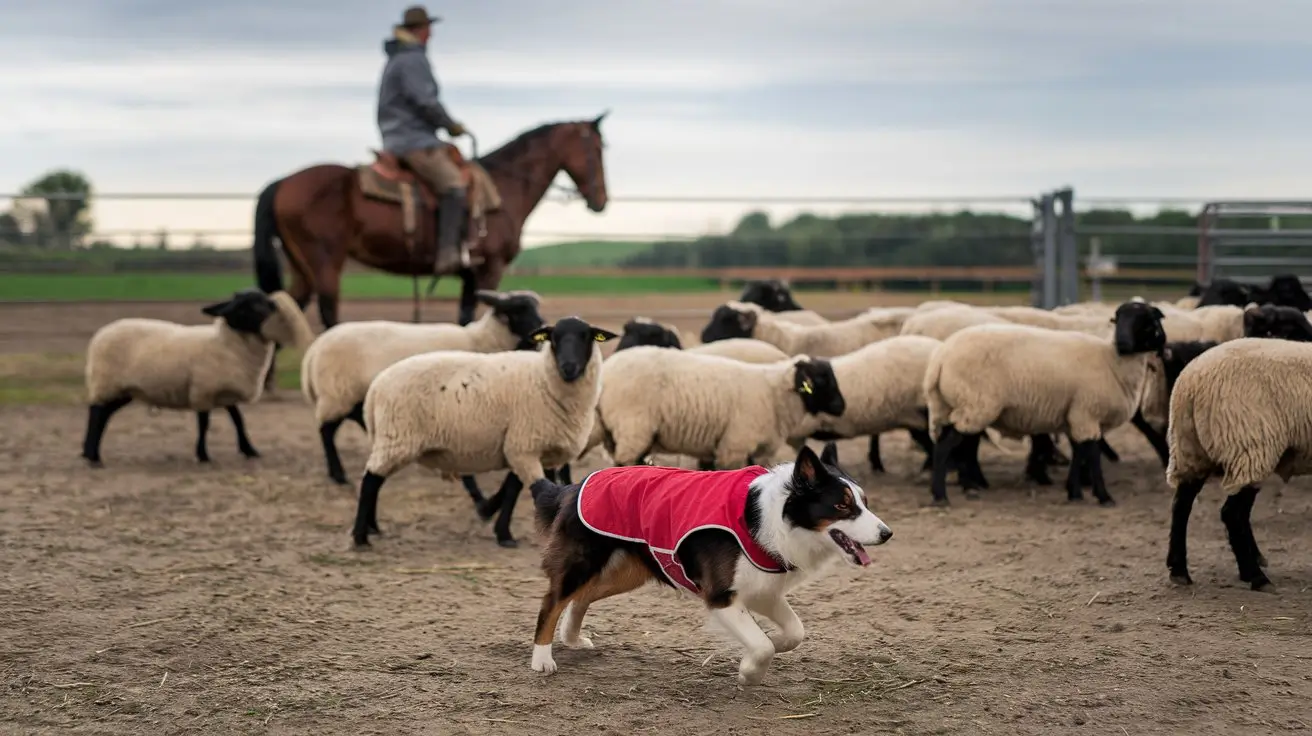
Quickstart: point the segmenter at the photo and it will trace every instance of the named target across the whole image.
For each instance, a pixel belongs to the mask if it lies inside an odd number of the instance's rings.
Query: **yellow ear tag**
[[[594,335],[595,342],[605,342],[607,338],[605,335],[598,333]]]
[[[812,384],[809,380],[805,380],[800,387],[799,392],[803,394],[813,394],[813,389]]]
[[[543,342],[547,341],[548,337],[548,333],[536,333],[534,336],[534,342]]]

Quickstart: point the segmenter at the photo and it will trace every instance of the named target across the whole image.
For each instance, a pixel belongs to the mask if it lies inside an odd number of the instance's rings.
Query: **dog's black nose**
[[[887,527],[883,527],[880,531],[880,541],[885,542],[890,539],[894,535],[891,529]]]

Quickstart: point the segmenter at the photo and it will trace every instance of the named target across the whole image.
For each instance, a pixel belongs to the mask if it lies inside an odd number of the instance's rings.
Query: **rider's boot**
[[[442,274],[455,272],[467,262],[462,253],[461,232],[465,218],[465,193],[463,189],[452,189],[441,195],[437,215],[437,249],[434,273]]]

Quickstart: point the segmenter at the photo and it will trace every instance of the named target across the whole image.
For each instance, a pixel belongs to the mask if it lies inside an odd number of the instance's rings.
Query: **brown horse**
[[[435,274],[434,196],[421,186],[413,233],[405,233],[402,204],[373,197],[362,191],[360,168],[326,163],[303,169],[271,183],[259,194],[255,215],[254,261],[258,285],[265,293],[282,289],[281,269],[273,241],[277,237],[294,273],[288,292],[304,310],[311,296],[317,296],[320,318],[326,330],[336,324],[341,274],[348,257],[382,271],[416,277]],[[479,289],[497,289],[508,264],[520,253],[523,224],[551,186],[558,172],[565,170],[592,212],[602,212],[607,202],[600,127],[605,113],[592,120],[546,124],[526,132],[478,160],[499,191],[503,207],[487,215],[485,235],[472,239],[471,266],[454,271],[463,279],[458,318],[462,326],[473,320]]]

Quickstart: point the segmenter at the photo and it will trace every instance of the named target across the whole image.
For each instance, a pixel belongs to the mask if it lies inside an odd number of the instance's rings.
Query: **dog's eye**
[[[850,509],[850,505],[845,502],[835,504],[835,508],[837,511],[847,513]]]

